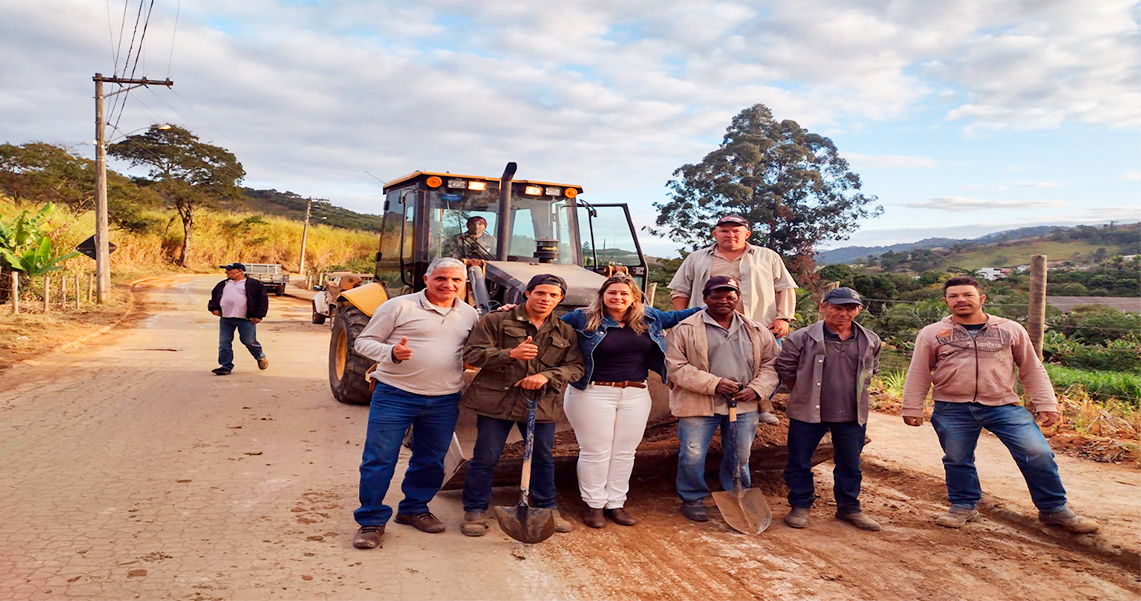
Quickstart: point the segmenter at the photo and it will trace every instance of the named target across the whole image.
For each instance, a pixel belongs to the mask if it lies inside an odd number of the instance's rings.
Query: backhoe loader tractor
[[[559,308],[559,314],[588,304],[605,278],[617,271],[626,271],[645,287],[647,266],[626,204],[589,204],[578,198],[584,189],[578,185],[514,179],[515,163],[509,163],[501,178],[418,171],[386,183],[382,231],[375,264],[375,282],[342,293],[337,301],[329,352],[329,382],[335,398],[342,403],[369,404],[370,394],[365,375],[375,362],[354,352],[354,341],[379,305],[391,297],[421,290],[427,265],[435,258],[446,256],[462,259],[468,266],[469,278],[466,301],[483,314],[503,304],[522,302],[525,285],[534,274],[553,273],[567,280],[567,296]],[[486,227],[478,236],[473,232],[479,224]]]

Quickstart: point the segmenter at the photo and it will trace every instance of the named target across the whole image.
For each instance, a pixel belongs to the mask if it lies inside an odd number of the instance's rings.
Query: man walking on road
[[[812,466],[812,457],[822,437],[830,432],[834,450],[834,495],[837,508],[836,517],[864,530],[877,531],[880,525],[862,512],[858,498],[862,480],[860,457],[864,445],[869,406],[868,386],[872,375],[877,373],[881,343],[878,335],[853,321],[863,308],[862,300],[854,289],[842,287],[826,292],[821,304],[822,320],[793,332],[787,337],[776,363],[777,373],[791,392],[787,410],[790,423],[787,441],[789,452],[784,474],[789,489],[788,498],[791,509],[783,521],[792,528],[807,528],[809,511],[815,499]]]
[[[463,360],[467,364],[481,369],[464,394],[464,405],[477,414],[477,438],[463,488],[464,521],[460,530],[467,536],[483,536],[488,530],[487,510],[490,503],[494,471],[512,426],[526,436],[527,396],[538,397],[530,487],[534,507],[554,509],[556,532],[570,532],[573,525],[558,514],[553,453],[556,423],[562,416],[561,399],[564,388],[584,375],[584,361],[572,326],[551,314],[565,296],[566,282],[558,276],[539,273],[527,285],[525,303],[505,312],[493,312],[482,318],[472,331],[465,346]]]
[[[702,522],[709,520],[703,501],[710,493],[704,477],[706,455],[714,432],[720,427],[723,441],[732,438],[737,449],[724,449],[719,475],[723,490],[733,490],[734,473],[739,467],[742,488],[751,486],[748,463],[758,423],[758,410],[771,411],[770,395],[779,384],[774,366],[779,350],[771,332],[754,321],[737,313],[740,285],[734,277],[714,276],[703,287],[703,301],[708,308],[685,319],[672,330],[667,339],[666,364],[670,387],[670,412],[678,418],[678,435],[680,443],[676,487],[683,504],[681,513],[691,520]],[[730,403],[737,408],[736,422],[729,422]],[[733,436],[725,436],[728,428],[733,428]]]
[[[934,382],[933,398],[935,406],[931,421],[945,454],[943,460],[951,509],[936,519],[937,524],[955,529],[980,519],[976,507],[981,498],[981,489],[974,461],[974,453],[982,427],[995,434],[1010,451],[1024,477],[1041,521],[1077,533],[1096,532],[1098,523],[1080,516],[1067,507],[1066,495],[1051,448],[1029,412],[1018,404],[1020,399],[1014,388],[1015,369],[1043,427],[1055,425],[1061,420],[1053,388],[1024,327],[1013,321],[986,314],[982,308],[986,298],[978,281],[967,277],[954,277],[944,283],[944,300],[952,315],[919,331],[904,388],[903,419],[909,426],[921,426],[924,420],[923,403]]]
[[[379,547],[386,523],[392,516],[392,508],[383,504],[399,457],[402,440],[409,426],[413,426],[412,451],[402,485],[403,497],[394,521],[431,533],[443,532],[446,528],[429,510],[428,505],[444,481],[444,461],[458,416],[463,369],[462,356],[463,345],[478,318],[477,311],[456,297],[466,286],[466,271],[462,262],[452,258],[438,258],[430,264],[424,277],[426,288],[418,293],[394,298],[382,303],[354,343],[355,351],[379,363],[369,375],[375,382],[362,461],[359,494],[361,506],[353,515],[360,526],[352,544],[361,550]]]
[[[213,288],[207,309],[213,314],[220,317],[220,327],[218,361],[220,366],[211,371],[217,375],[229,375],[234,369],[232,344],[235,330],[238,331],[240,341],[246,347],[257,362],[259,369],[264,370],[268,368],[269,363],[260,344],[256,338],[256,326],[268,313],[268,298],[261,281],[245,277],[245,266],[241,263],[235,262],[224,266],[227,279],[220,282]]]

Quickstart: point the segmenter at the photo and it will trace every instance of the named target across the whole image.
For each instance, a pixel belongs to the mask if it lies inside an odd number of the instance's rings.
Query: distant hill
[[[1046,225],[1020,228],[996,232],[972,239],[929,238],[914,242],[872,247],[856,246],[843,247],[818,253],[816,257],[818,265],[837,264],[849,264],[871,256],[880,256],[890,251],[897,253],[905,251],[944,248],[959,243],[971,242],[981,244],[1016,241],[1045,235],[1059,229],[1067,229],[1063,226]]]
[[[240,202],[240,208],[254,212],[279,216],[300,221],[304,220],[307,198],[288,191],[282,192],[275,190],[259,190],[243,187],[243,196]],[[327,200],[314,199],[311,211],[311,222],[341,228],[379,232],[381,228],[381,216],[356,212],[330,204]]]

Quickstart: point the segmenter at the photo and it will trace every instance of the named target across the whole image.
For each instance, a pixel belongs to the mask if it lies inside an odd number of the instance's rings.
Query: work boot
[[[972,508],[964,508],[952,506],[948,512],[939,516],[935,521],[936,524],[942,526],[950,528],[960,528],[969,522],[975,522],[980,519],[980,515],[976,509]]]
[[[776,415],[770,412],[765,411],[758,413],[758,421],[763,424],[770,425],[778,425],[780,422]]]
[[[231,374],[233,370],[223,367],[219,367],[210,371],[216,375],[222,376]]]
[[[622,507],[610,508],[604,510],[604,515],[620,525],[627,526],[631,526],[636,525],[637,521]]]
[[[417,514],[397,514],[394,519],[395,522],[400,524],[409,525],[423,532],[430,533],[438,533],[446,531],[446,526],[432,514],[428,512]]]
[[[568,533],[574,530],[574,525],[569,521],[562,517],[558,509],[552,509],[554,520],[556,533]]]
[[[260,370],[266,370],[269,366],[269,362],[267,357],[263,356],[257,360],[257,364]]]
[[[784,523],[790,527],[800,529],[806,528],[808,524],[809,512],[809,508],[792,507],[787,515],[783,519]]]
[[[377,548],[382,546],[381,538],[385,529],[385,525],[379,525],[361,526],[354,537],[353,546],[359,549],[370,549]]]
[[[486,512],[482,511],[464,511],[463,521],[460,526],[460,532],[466,536],[475,537],[485,536],[489,528]]]
[[[1096,532],[1099,528],[1099,524],[1092,519],[1080,516],[1068,508],[1064,508],[1058,511],[1039,513],[1039,520],[1046,524],[1060,527],[1071,533],[1083,534]]]
[[[704,505],[701,501],[691,503],[687,502],[683,503],[681,510],[682,515],[690,520],[697,522],[705,522],[709,520],[708,513]]]
[[[841,513],[837,512],[836,517],[841,520],[849,523],[860,529],[870,531],[879,531],[881,528],[879,524],[862,512],[858,511],[849,513]]]
[[[603,513],[603,509],[599,508],[597,509],[588,507],[584,509],[582,518],[584,523],[589,527],[598,529],[605,528],[606,522]]]

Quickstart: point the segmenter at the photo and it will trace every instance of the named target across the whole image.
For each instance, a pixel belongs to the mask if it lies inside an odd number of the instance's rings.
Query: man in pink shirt
[[[246,347],[257,362],[259,369],[266,370],[269,364],[261,345],[256,338],[256,325],[264,318],[268,311],[268,297],[261,282],[245,276],[245,266],[241,263],[235,262],[221,267],[226,270],[227,279],[220,282],[213,288],[208,307],[209,311],[220,318],[220,328],[218,362],[220,366],[211,371],[217,375],[229,375],[234,369],[232,344],[235,330],[237,330],[240,340]]]

